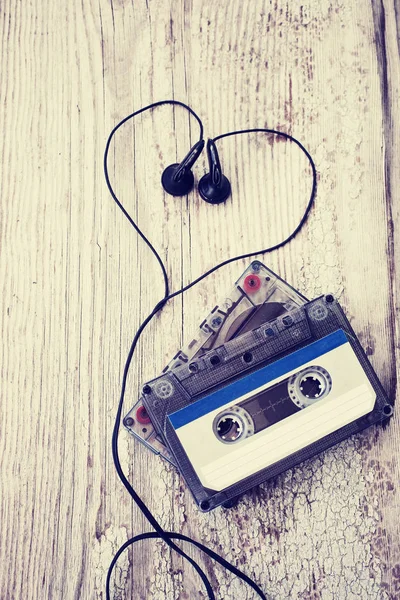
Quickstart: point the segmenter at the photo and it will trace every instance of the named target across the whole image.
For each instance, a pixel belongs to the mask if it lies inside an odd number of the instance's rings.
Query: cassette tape
[[[253,261],[236,282],[233,288],[212,310],[199,326],[197,331],[191,342],[177,352],[165,368],[163,373],[187,363],[191,360],[204,354],[211,349],[261,325],[304,304],[308,300],[291,286],[259,261]],[[123,422],[128,431],[148,448],[173,464],[175,464],[168,447],[163,443],[161,435],[155,429],[140,397],[124,418]]]
[[[373,424],[384,421],[392,415],[393,408],[383,389],[343,311],[332,295],[327,295],[273,320],[155,379],[144,386],[144,405],[154,425],[162,437],[200,508],[205,512],[228,502],[252,488]]]

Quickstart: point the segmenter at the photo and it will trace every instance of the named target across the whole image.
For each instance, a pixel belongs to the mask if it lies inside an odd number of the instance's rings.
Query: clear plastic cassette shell
[[[156,429],[162,437],[201,510],[206,511],[227,503],[254,487],[373,424],[385,421],[394,411],[346,316],[333,296],[328,295],[310,302],[255,329],[224,343],[151,381],[144,386],[144,405]]]
[[[258,327],[263,323],[270,321],[283,314],[291,311],[307,302],[306,298],[277,275],[259,261],[253,261],[236,282],[234,287],[228,295],[219,302],[201,323],[196,334],[190,342],[176,353],[163,372],[176,368],[228,341]]]

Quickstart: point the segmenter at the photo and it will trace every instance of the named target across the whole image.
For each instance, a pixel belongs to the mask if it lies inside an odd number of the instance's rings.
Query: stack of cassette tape
[[[175,355],[160,375],[143,386],[141,396],[124,419],[124,425],[135,438],[179,469],[201,511],[208,511],[220,505],[227,506],[250,489],[373,424],[386,421],[393,414],[393,408],[338,301],[329,294],[310,301],[260,262],[254,260],[237,281],[232,290],[201,323],[192,341]]]

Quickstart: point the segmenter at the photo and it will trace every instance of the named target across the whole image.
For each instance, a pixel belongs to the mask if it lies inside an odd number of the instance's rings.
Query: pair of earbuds
[[[229,196],[231,192],[231,186],[227,177],[223,174],[216,146],[214,140],[210,139],[207,142],[207,154],[209,166],[209,172],[202,176],[198,184],[198,190],[200,195],[203,200],[211,204],[218,204],[224,202]],[[202,138],[193,146],[189,152],[181,162],[170,165],[164,171],[161,178],[161,182],[164,189],[167,193],[176,196],[183,196],[188,194],[194,188],[194,176],[192,171],[192,167],[199,157],[204,147],[205,143]]]

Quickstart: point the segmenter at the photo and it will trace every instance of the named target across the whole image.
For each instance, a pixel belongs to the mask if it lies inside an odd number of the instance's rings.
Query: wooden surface
[[[337,293],[388,393],[394,400],[397,388],[399,264],[399,148],[399,3],[388,0],[343,2],[335,0],[223,2],[186,0],[129,0],[70,2],[1,2],[0,135],[1,194],[0,233],[1,344],[0,473],[0,599],[104,599],[105,574],[114,551],[130,536],[150,528],[116,477],[111,456],[111,436],[124,361],[135,329],[161,297],[163,289],[157,264],[110,200],[102,175],[102,158],[106,137],[119,118],[153,101],[171,97],[190,103],[204,120],[206,137],[233,129],[259,126],[278,127],[302,140],[315,158],[320,181],[315,209],[300,236],[286,248],[265,258],[268,265],[310,298],[327,291]],[[132,483],[166,529],[179,531],[203,541],[255,578],[272,600],[393,600],[400,597],[399,452],[399,411],[386,429],[369,430],[248,494],[234,510],[200,514],[177,473],[120,431],[121,459]],[[277,242],[297,223],[312,184],[305,160],[295,147],[260,136],[224,140],[218,147],[233,189],[232,199],[222,207],[206,206],[195,192],[182,200],[165,196],[158,181],[165,166],[182,158],[197,137],[197,127],[184,110],[164,107],[125,126],[118,134],[111,157],[111,177],[117,193],[165,257],[174,290],[224,258]],[[182,297],[170,302],[142,337],[129,379],[125,410],[135,401],[139,383],[155,375],[246,264],[228,265]],[[113,599],[163,600],[206,598],[195,572],[160,542],[146,541],[119,559],[113,586]],[[253,592],[190,548],[210,575],[218,598],[251,600]],[[204,156],[195,166],[196,178],[205,172]]]

